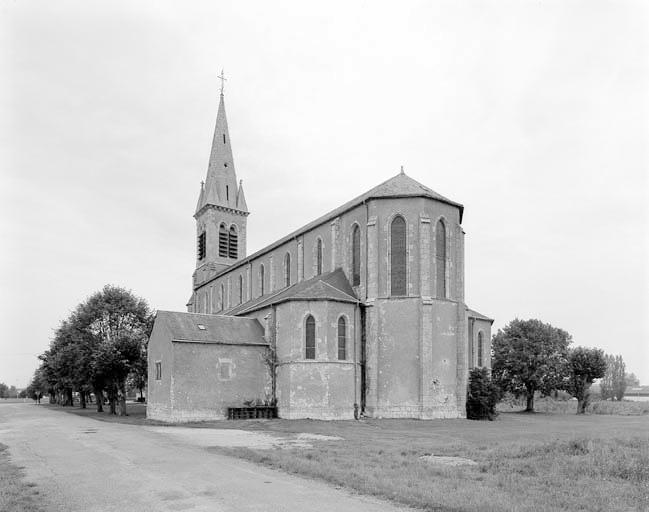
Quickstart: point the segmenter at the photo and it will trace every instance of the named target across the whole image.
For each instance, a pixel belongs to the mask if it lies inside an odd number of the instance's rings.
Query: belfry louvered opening
[[[201,260],[205,258],[206,254],[206,232],[204,231],[199,234],[199,235],[197,243],[197,251],[198,259]]]

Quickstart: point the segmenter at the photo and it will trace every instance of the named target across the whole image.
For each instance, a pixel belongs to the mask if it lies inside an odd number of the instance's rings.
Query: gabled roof
[[[163,323],[170,334],[172,341],[179,342],[214,343],[236,345],[269,345],[264,339],[264,329],[257,319],[219,315],[162,311],[158,311],[155,320],[156,324]]]
[[[457,207],[460,212],[460,222],[462,221],[463,205],[453,201],[437,193],[401,172],[395,176],[382,183],[363,194],[322,216],[264,248],[238,261],[199,286],[201,286],[241,266],[299,236],[337,217],[347,211],[373,198],[426,197]]]
[[[494,319],[488,317],[478,312],[467,307],[466,309],[468,316],[468,317],[488,321],[492,323],[494,322]]]
[[[342,302],[357,303],[359,300],[341,268],[333,271],[293,285],[278,291],[270,296],[263,296],[235,307],[226,312],[229,315],[238,315],[247,313],[267,307],[271,305],[293,300],[297,301],[314,300],[328,300]]]

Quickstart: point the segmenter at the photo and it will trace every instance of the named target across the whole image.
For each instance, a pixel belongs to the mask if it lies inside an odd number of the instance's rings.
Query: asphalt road
[[[25,468],[27,480],[38,484],[45,509],[52,512],[133,511],[315,511],[365,511],[380,512],[406,510],[372,498],[355,495],[318,482],[267,469],[241,460],[208,452],[206,447],[183,436],[141,426],[102,422],[28,404],[11,404],[0,404],[0,442],[8,445],[12,461]]]

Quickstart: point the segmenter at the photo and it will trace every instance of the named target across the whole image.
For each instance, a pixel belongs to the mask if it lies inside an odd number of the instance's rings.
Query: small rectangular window
[[[156,361],[155,364],[155,380],[161,380],[162,378],[162,372],[161,361]]]
[[[227,380],[232,380],[232,361],[228,359],[219,359],[218,366],[218,379],[222,381]]]

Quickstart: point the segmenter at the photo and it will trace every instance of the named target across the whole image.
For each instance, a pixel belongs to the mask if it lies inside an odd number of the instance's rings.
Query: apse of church
[[[150,368],[156,362],[167,367],[174,380],[148,379],[152,416],[167,421],[223,418],[227,407],[242,406],[241,390],[245,389],[251,399],[259,398],[276,401],[280,418],[350,419],[361,414],[373,417],[455,418],[464,416],[468,370],[475,365],[489,366],[491,319],[467,308],[464,299],[464,233],[461,225],[464,207],[417,182],[401,171],[388,180],[252,255],[246,255],[246,219],[249,214],[241,184],[237,180],[225,113],[224,99],[221,93],[206,180],[201,186],[195,214],[196,223],[197,257],[188,312],[159,316],[150,344]],[[231,373],[238,382],[214,380],[213,389],[204,387],[205,379],[187,378],[193,356],[198,374],[218,372],[217,355],[227,347],[229,364],[243,371]],[[209,334],[202,332],[188,357],[186,347],[199,318],[210,318]],[[261,362],[259,351],[267,351],[276,359],[272,368]],[[244,323],[230,322],[231,317],[241,319]]]

